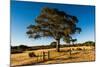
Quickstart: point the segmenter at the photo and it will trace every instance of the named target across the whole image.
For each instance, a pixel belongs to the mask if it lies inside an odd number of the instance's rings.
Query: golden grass
[[[33,65],[38,64],[36,65],[41,64],[49,64],[62,63],[77,62],[90,61],[94,61],[95,59],[95,50],[93,46],[82,46],[80,47],[70,47],[60,48],[61,52],[56,52],[56,49],[52,48],[54,49],[43,49],[39,50],[27,51],[23,52],[25,53],[15,54],[11,54],[11,66],[24,65]],[[48,52],[49,50],[50,53],[49,60],[47,55],[46,57],[45,55],[45,62],[43,59],[42,54],[43,50],[44,52]],[[31,52],[34,52],[37,56],[35,57],[29,57],[28,54],[29,53]],[[70,53],[67,51],[71,48],[72,50],[73,48],[72,52],[71,56]],[[77,50],[77,48],[81,48],[83,50]],[[36,57],[38,56],[42,56],[40,57]]]

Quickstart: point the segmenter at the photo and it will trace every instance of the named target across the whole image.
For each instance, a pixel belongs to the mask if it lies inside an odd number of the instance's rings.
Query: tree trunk
[[[59,52],[60,52],[60,40],[58,38],[56,41],[56,51]]]

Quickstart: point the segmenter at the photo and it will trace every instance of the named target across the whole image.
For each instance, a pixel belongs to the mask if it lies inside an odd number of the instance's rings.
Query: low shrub
[[[82,50],[82,48],[77,48],[77,50]]]
[[[35,52],[31,52],[27,54],[30,56],[28,57],[35,57],[37,56],[33,53]]]

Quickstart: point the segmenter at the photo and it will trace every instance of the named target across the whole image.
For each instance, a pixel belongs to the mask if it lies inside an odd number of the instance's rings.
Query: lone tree
[[[34,25],[30,25],[26,28],[28,29],[27,33],[29,36],[29,38],[33,38],[36,39],[42,37],[51,37],[55,39],[56,41],[56,49],[59,53],[60,49],[59,50],[60,47],[60,39],[64,37],[68,37],[70,35],[75,34],[75,32],[79,32],[82,30],[76,26],[76,24],[78,21],[77,17],[75,16],[70,15],[62,11],[57,10],[59,9],[53,8],[43,7],[45,8],[42,8],[40,15],[36,17],[35,22],[36,20],[36,24]]]

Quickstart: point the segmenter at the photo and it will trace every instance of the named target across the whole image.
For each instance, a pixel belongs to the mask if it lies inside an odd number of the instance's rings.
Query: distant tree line
[[[36,46],[28,46],[24,45],[16,46],[11,46],[11,54],[18,53],[23,53],[25,51],[33,50],[46,49],[55,48],[56,46],[56,42],[52,42],[50,45],[46,45]],[[95,46],[95,42],[91,41],[86,41],[88,42],[80,43],[72,45],[68,44],[70,45],[65,44],[61,44],[60,48],[61,46],[61,48],[66,47],[71,47],[84,46]]]

